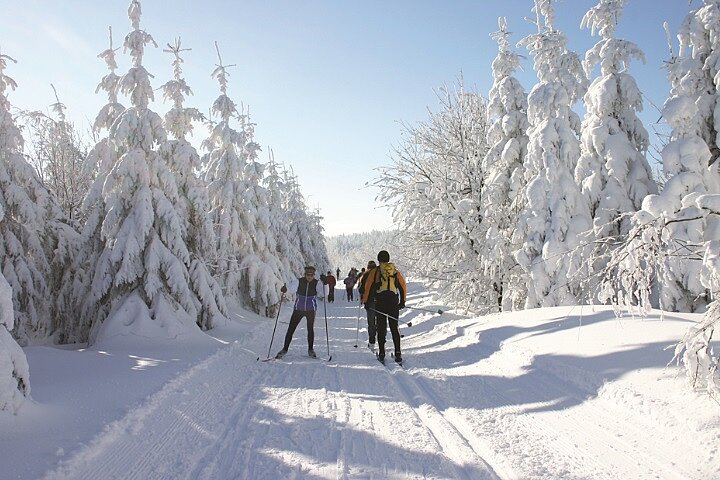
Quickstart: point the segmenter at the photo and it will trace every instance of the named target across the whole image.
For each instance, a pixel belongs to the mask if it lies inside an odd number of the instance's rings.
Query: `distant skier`
[[[329,289],[328,297],[327,298],[329,303],[333,303],[334,301],[334,296],[335,286],[337,282],[336,278],[333,276],[331,271],[328,271],[326,277],[326,283]]]
[[[363,301],[366,307],[375,303],[378,347],[378,359],[383,362],[385,358],[386,327],[389,323],[394,346],[395,362],[402,363],[400,336],[398,325],[399,310],[405,308],[406,294],[406,282],[402,275],[390,261],[390,257],[387,251],[383,250],[378,253],[379,266],[369,272],[365,279]]]
[[[302,318],[305,317],[307,321],[308,355],[313,358],[317,358],[313,347],[314,343],[314,323],[317,307],[317,298],[323,299],[325,295],[325,289],[315,277],[315,268],[311,266],[307,266],[304,270],[304,276],[292,281],[289,286],[290,291],[295,293],[296,297],[293,312],[290,319],[290,323],[286,334],[283,348],[276,354],[276,358],[282,358],[288,351],[294,333]],[[280,292],[285,293],[288,291],[288,286],[283,285]]]
[[[355,285],[356,281],[356,276],[354,275],[355,269],[352,269],[348,275],[344,280],[344,282],[346,289],[346,297],[348,301],[353,301],[353,289]]]

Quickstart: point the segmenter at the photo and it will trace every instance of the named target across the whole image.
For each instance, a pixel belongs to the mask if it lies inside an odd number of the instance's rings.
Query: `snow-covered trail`
[[[502,328],[490,329],[481,319],[407,311],[402,316],[416,325],[402,328],[406,368],[380,365],[366,347],[367,335],[361,327],[359,347],[355,348],[357,314],[362,328],[365,313],[355,304],[339,300],[327,306],[333,362],[307,358],[304,323],[297,331],[289,353],[282,361],[257,362],[258,352],[266,353],[273,323],[259,325],[243,340],[230,345],[176,378],[121,420],[110,425],[93,442],[45,476],[49,479],[275,479],[446,478],[459,479],[700,478],[691,460],[678,465],[676,448],[696,449],[653,429],[652,413],[633,412],[627,401],[635,392],[608,391],[598,396],[599,384],[586,372],[570,370],[558,360],[530,358],[525,352],[504,343],[511,333]],[[316,352],[327,355],[322,308],[316,321]],[[288,325],[280,323],[272,351],[276,351]],[[290,308],[286,305],[280,321],[288,321]]]

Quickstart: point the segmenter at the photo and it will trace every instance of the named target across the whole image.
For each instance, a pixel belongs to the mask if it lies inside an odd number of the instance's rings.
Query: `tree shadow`
[[[455,345],[459,339],[467,339],[472,323],[455,327],[455,333],[440,341],[433,339],[432,343],[424,344],[421,337],[433,330],[418,334],[417,347],[406,348],[405,356],[413,378],[432,392],[447,392],[437,397],[445,407],[474,408],[492,408],[511,405],[527,407],[526,412],[560,410],[573,407],[597,396],[604,385],[638,369],[664,369],[673,356],[667,350],[668,342],[657,342],[629,345],[621,350],[590,356],[559,354],[541,354],[528,357],[529,363],[521,367],[523,372],[515,377],[471,374],[432,376],[425,375],[423,369],[438,370],[474,365],[501,351],[505,341],[516,337],[529,338],[579,327],[581,319],[562,315],[539,324],[525,327],[505,325],[479,330],[476,342]],[[589,326],[597,323],[618,321],[605,311],[582,316],[582,325]]]

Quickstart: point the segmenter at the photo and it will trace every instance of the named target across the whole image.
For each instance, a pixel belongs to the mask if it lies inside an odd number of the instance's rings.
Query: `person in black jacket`
[[[364,291],[362,300],[366,307],[374,301],[374,306],[377,329],[378,351],[378,359],[384,363],[385,357],[385,345],[387,329],[389,324],[395,351],[394,356],[396,362],[402,363],[401,340],[398,323],[399,313],[405,306],[407,285],[403,276],[390,261],[390,255],[385,249],[378,253],[377,259],[380,264],[370,272],[365,280]]]

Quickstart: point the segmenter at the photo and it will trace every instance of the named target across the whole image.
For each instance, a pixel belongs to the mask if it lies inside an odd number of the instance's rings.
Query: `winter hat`
[[[316,270],[315,267],[311,266],[307,266],[304,268],[304,272],[307,274],[308,273],[312,273],[314,274]]]
[[[386,263],[389,262],[390,258],[389,254],[387,251],[383,250],[378,253],[377,257],[378,261],[382,263]]]

